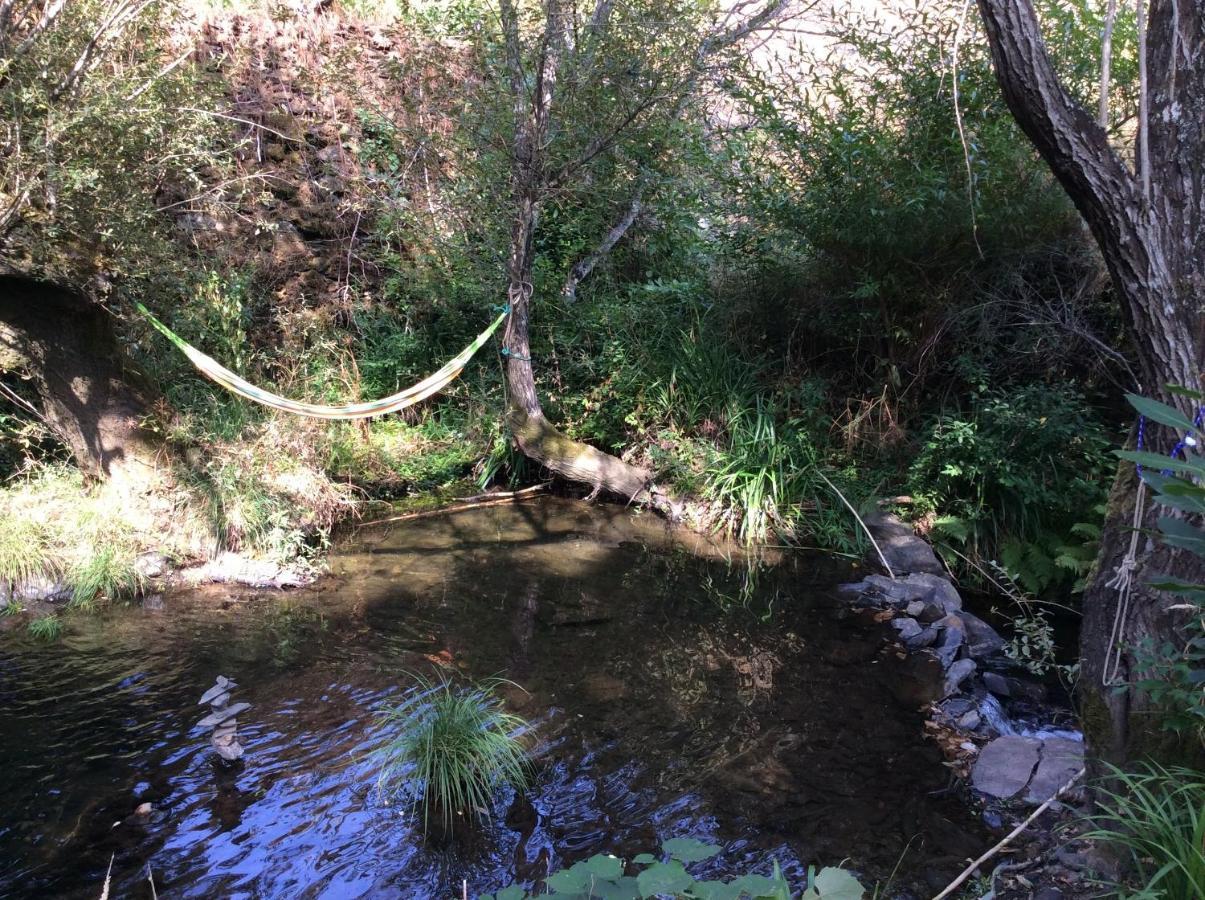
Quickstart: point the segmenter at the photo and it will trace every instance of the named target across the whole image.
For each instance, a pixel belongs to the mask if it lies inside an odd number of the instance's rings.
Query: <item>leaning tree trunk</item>
[[[1200,174],[1205,166],[1205,7],[1193,0],[1151,0],[1146,60],[1147,75],[1136,172],[1127,167],[1110,145],[1105,130],[1062,88],[1048,56],[1031,0],[978,0],[999,81],[1011,111],[1089,225],[1109,270],[1138,363],[1142,393],[1188,411],[1186,399],[1167,390],[1167,385],[1201,388],[1205,343],[1205,187]],[[1175,598],[1145,585],[1155,574],[1205,582],[1205,567],[1196,555],[1161,545],[1147,538],[1157,513],[1150,502],[1140,520],[1142,529],[1129,604],[1118,616],[1120,595],[1113,581],[1129,550],[1138,485],[1133,465],[1123,464],[1113,485],[1098,559],[1083,601],[1080,695],[1085,731],[1094,755],[1118,763],[1163,748],[1145,697],[1116,686],[1139,675],[1132,649],[1148,638],[1159,643],[1177,639],[1181,621]],[[1177,437],[1154,425],[1147,429],[1147,449],[1167,453]],[[1117,670],[1108,660],[1120,644],[1122,652]]]
[[[546,420],[537,392],[530,354],[529,322],[534,263],[534,239],[540,201],[548,189],[546,166],[547,138],[558,71],[565,49],[565,11],[557,0],[548,0],[543,38],[532,85],[528,85],[521,56],[519,18],[512,0],[501,0],[500,11],[505,41],[515,133],[512,151],[511,188],[514,210],[508,267],[510,313],[502,339],[506,354],[507,425],[524,455],[566,479],[591,486],[595,494],[605,490],[633,502],[647,503],[665,514],[675,514],[669,499],[652,487],[650,473],[569,437]]]
[[[37,392],[43,418],[54,434],[68,447],[81,469],[93,478],[110,480],[118,487],[135,491],[145,489],[159,477],[161,448],[141,423],[149,410],[150,393],[145,382],[121,350],[109,315],[100,307],[63,288],[19,277],[0,276],[0,371],[13,371],[30,378]]]
[[[649,472],[567,436],[546,420],[536,389],[530,351],[529,323],[533,261],[532,241],[538,208],[531,197],[519,197],[513,228],[508,272],[510,281],[509,300],[511,311],[504,333],[503,344],[506,349],[507,425],[524,455],[566,479],[591,486],[595,493],[605,491],[635,502],[648,503],[662,512],[673,513],[668,499],[653,487]]]

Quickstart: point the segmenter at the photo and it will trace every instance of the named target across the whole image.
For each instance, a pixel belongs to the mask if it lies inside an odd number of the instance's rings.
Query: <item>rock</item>
[[[251,703],[241,702],[218,709],[216,709],[197,723],[199,727],[212,727],[232,718],[242,711],[250,708]]]
[[[986,622],[969,612],[963,611],[960,614],[965,627],[968,652],[972,657],[980,659],[995,655],[1003,651],[1006,644],[1005,640]]]
[[[902,573],[929,573],[940,575],[943,569],[930,545],[909,526],[891,514],[880,514],[868,518],[867,524],[891,570],[898,575]]]
[[[922,633],[923,629],[914,619],[907,617],[901,617],[893,620],[891,624],[899,633],[899,637],[904,640],[917,637]]]
[[[149,818],[153,811],[153,805],[149,802],[143,802],[136,807],[134,811],[134,816],[141,819]]]
[[[938,630],[932,627],[925,627],[914,637],[906,639],[904,643],[907,648],[911,650],[916,650],[928,647],[935,643],[939,635]]]
[[[943,686],[943,696],[950,696],[957,692],[963,682],[975,672],[976,664],[972,659],[960,659],[950,665],[946,674]]]
[[[1042,703],[1046,697],[1046,689],[1042,684],[1009,676],[1005,676],[992,672],[985,672],[984,677],[984,682],[989,691],[998,696],[1026,700],[1035,703]]]
[[[1063,900],[1064,895],[1059,888],[1052,886],[1046,886],[1038,890],[1033,896],[1033,900]]]
[[[921,602],[921,611],[917,616],[918,620],[927,625],[930,625],[945,617],[947,613],[943,605],[935,601]]]
[[[984,672],[983,679],[985,685],[990,692],[998,696],[1011,697],[1007,678],[994,672]]]
[[[927,573],[915,573],[907,577],[910,582],[923,587],[927,590],[926,599],[940,604],[947,614],[961,610],[963,605],[961,597],[957,590],[949,580],[944,577]]]
[[[892,604],[904,607],[909,603],[925,597],[926,593],[926,587],[913,582],[907,577],[893,579],[887,576],[879,575],[868,575],[861,583],[863,591],[882,597]]]
[[[140,554],[134,562],[134,568],[143,578],[158,578],[166,574],[171,568],[170,560],[164,554],[152,551]]]
[[[66,582],[38,575],[10,586],[7,582],[0,583],[0,603],[17,602],[23,601],[56,603],[70,600],[73,595],[72,589]]]
[[[982,718],[980,714],[977,710],[971,710],[956,719],[956,723],[959,728],[968,731],[973,731],[978,728],[982,722]]]
[[[944,667],[948,669],[952,665],[965,641],[965,628],[959,615],[950,614],[934,623],[935,628],[942,630],[934,651]]]
[[[198,701],[198,705],[214,703],[218,697],[224,693],[228,693],[229,689],[237,686],[224,676],[218,676],[215,685],[206,691]]]
[[[996,738],[984,747],[972,768],[972,783],[975,789],[990,796],[1002,799],[1010,799],[1026,788],[1039,762],[1042,742],[1034,738],[1009,735]]]
[[[908,616],[915,618],[919,616],[925,609],[927,605],[922,601],[916,600],[907,604],[905,611]]]
[[[1049,799],[1084,767],[1084,749],[1082,743],[1064,738],[1048,738],[1042,741],[1040,759],[1036,770],[1030,782],[1024,798],[1026,802],[1037,805]]]
[[[967,713],[976,709],[974,701],[965,697],[958,697],[944,700],[941,704],[941,710],[948,716],[955,719]]]
[[[1099,877],[1108,882],[1117,882],[1121,877],[1123,867],[1118,859],[1102,845],[1093,845],[1076,850],[1066,846],[1055,849],[1055,859],[1069,869]]]

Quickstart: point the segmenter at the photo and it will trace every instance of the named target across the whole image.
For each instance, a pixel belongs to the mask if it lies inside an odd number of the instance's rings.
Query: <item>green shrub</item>
[[[447,834],[458,818],[469,821],[485,819],[492,808],[495,791],[505,785],[521,790],[528,784],[529,768],[521,732],[528,726],[522,719],[506,712],[495,690],[503,682],[496,680],[460,687],[443,675],[434,682],[420,677],[418,687],[405,701],[381,715],[384,726],[396,731],[381,752],[383,764],[378,778],[378,789],[390,795],[406,789],[414,806],[422,805],[424,829],[434,813]]]
[[[997,560],[1026,590],[1035,593],[1084,573],[1098,529],[1081,523],[1081,517],[1104,504],[1111,468],[1107,450],[1110,442],[1097,414],[1074,389],[1066,385],[1030,385],[1005,392],[995,391],[974,395],[967,410],[934,419],[909,470],[909,490],[937,512],[936,529],[940,537],[958,543],[973,561]]]
[[[1128,773],[1112,767],[1110,785],[1099,788],[1102,798],[1100,812],[1087,820],[1095,827],[1083,836],[1109,842],[1129,852],[1141,884],[1133,889],[1119,885],[1119,896],[1133,900],[1198,900],[1205,895],[1205,782],[1201,773],[1188,769],[1163,767],[1150,763]]]

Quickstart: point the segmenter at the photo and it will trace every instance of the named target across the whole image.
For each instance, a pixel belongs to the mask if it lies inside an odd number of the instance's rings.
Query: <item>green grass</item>
[[[457,817],[477,821],[488,817],[496,790],[506,785],[522,790],[529,781],[529,764],[520,734],[528,725],[523,719],[506,712],[495,690],[502,682],[495,679],[474,685],[456,686],[442,674],[436,682],[420,678],[418,688],[405,701],[381,715],[384,726],[397,731],[381,752],[384,760],[378,779],[378,789],[389,795],[408,789],[415,805],[422,805],[424,830],[434,813],[446,832],[450,832]]]
[[[24,608],[22,604],[15,599],[10,598],[6,602],[3,607],[0,607],[0,616],[14,616],[21,613]]]
[[[47,530],[42,526],[16,514],[0,515],[0,583],[10,588],[36,578],[56,575],[59,567]]]
[[[62,622],[55,614],[49,614],[31,620],[27,626],[29,634],[35,638],[48,643],[56,641],[61,635],[64,627]]]
[[[1133,890],[1118,886],[1119,896],[1133,900],[1197,900],[1205,896],[1205,781],[1202,773],[1183,768],[1167,768],[1151,763],[1129,772],[1112,769],[1113,786],[1102,788],[1101,811],[1088,819],[1095,828],[1083,836],[1108,842],[1130,852],[1140,883]]]
[[[107,544],[98,548],[85,561],[74,566],[68,573],[68,580],[73,594],[69,604],[72,608],[92,610],[101,599],[114,600],[119,598],[136,596],[145,587],[145,579],[135,566],[136,554],[132,548],[119,544]]]

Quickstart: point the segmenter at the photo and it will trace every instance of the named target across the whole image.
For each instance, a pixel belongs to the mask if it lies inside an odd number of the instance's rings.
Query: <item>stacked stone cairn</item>
[[[221,758],[228,762],[237,761],[245,752],[238,740],[236,715],[250,708],[251,704],[246,702],[230,703],[231,694],[238,684],[219,674],[213,687],[207,690],[198,701],[200,705],[208,704],[212,711],[198,723],[199,727],[213,729],[210,739],[211,745]]]

